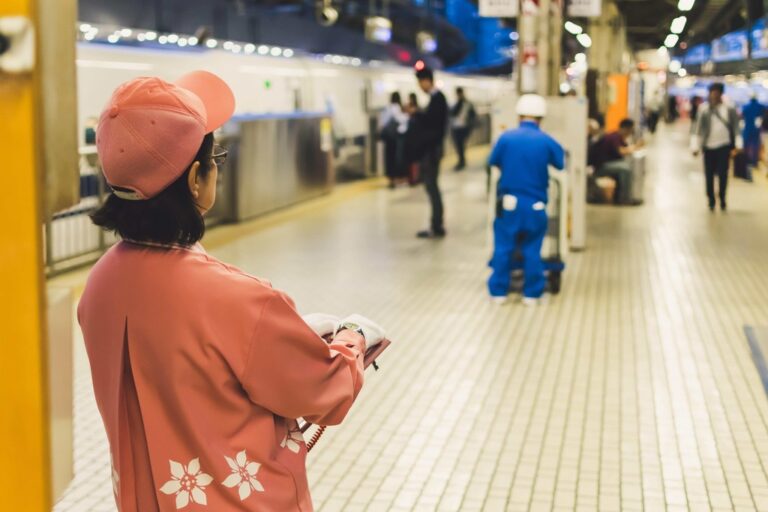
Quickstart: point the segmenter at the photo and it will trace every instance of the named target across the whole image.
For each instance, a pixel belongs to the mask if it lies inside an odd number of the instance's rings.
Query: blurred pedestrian
[[[403,109],[399,92],[394,92],[391,96],[389,105],[383,111],[379,120],[379,129],[380,137],[384,143],[385,153],[385,169],[389,182],[389,187],[393,189],[398,181],[407,177],[407,173],[405,157],[405,139],[409,122],[409,116]]]
[[[631,197],[632,175],[632,169],[627,158],[642,147],[642,143],[636,143],[632,141],[635,129],[635,122],[631,119],[623,119],[618,130],[605,135],[597,142],[592,156],[596,177],[608,177],[614,179],[616,183],[616,189],[614,199],[615,204],[628,205],[639,204],[639,202],[633,202]]]
[[[466,161],[465,154],[467,142],[476,119],[476,114],[474,106],[465,96],[463,87],[456,87],[457,103],[452,107],[450,115],[451,119],[451,131],[454,144],[459,160],[454,170],[460,171],[466,168]]]
[[[700,109],[695,129],[691,141],[691,148],[696,157],[703,149],[706,184],[706,190],[710,212],[716,208],[715,177],[719,180],[719,198],[722,211],[727,211],[727,191],[730,156],[743,146],[743,141],[739,133],[740,116],[735,108],[724,103],[723,99],[724,87],[723,83],[712,83],[709,88],[708,103],[703,104]]]
[[[747,163],[749,166],[756,167],[759,161],[762,143],[761,134],[762,124],[766,109],[759,101],[754,92],[751,99],[742,109],[742,116],[744,123],[742,134]]]
[[[420,172],[432,209],[430,228],[417,233],[417,237],[426,239],[443,238],[446,234],[444,223],[443,201],[438,183],[439,171],[444,149],[444,141],[446,133],[448,120],[448,107],[446,99],[442,92],[435,86],[433,71],[427,67],[416,72],[416,77],[421,90],[430,95],[430,101],[425,111],[416,113],[416,123],[417,137],[420,157]]]

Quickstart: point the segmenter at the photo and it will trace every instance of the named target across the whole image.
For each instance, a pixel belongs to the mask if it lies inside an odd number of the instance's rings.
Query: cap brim
[[[205,107],[207,116],[206,127],[206,133],[211,133],[226,123],[233,116],[235,109],[235,99],[231,88],[218,76],[206,71],[195,71],[181,77],[174,84],[190,91],[200,98]]]

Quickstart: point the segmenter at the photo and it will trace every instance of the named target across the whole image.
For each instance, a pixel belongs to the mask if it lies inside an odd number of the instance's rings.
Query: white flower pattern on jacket
[[[263,486],[256,478],[258,472],[260,468],[260,464],[255,462],[248,461],[246,451],[244,450],[236,454],[234,459],[224,456],[232,472],[222,483],[226,487],[232,488],[237,486],[240,499],[243,501],[249,497],[253,491],[264,492]]]
[[[172,479],[165,483],[159,490],[167,495],[176,494],[176,508],[179,509],[185,508],[190,502],[202,505],[207,505],[207,498],[205,492],[205,487],[209,485],[213,481],[213,477],[201,471],[199,459],[195,457],[186,467],[180,463],[172,460],[169,461]]]
[[[298,453],[300,449],[301,443],[304,443],[304,439],[302,434],[300,430],[296,424],[296,427],[290,429],[284,438],[281,442],[280,446],[283,448],[287,447],[290,451],[294,453]]]

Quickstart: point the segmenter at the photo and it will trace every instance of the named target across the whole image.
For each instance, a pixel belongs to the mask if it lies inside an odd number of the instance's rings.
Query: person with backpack
[[[740,120],[738,111],[733,107],[724,103],[723,99],[724,87],[723,83],[712,83],[709,87],[708,103],[701,106],[691,141],[691,149],[696,157],[703,150],[706,184],[706,190],[710,212],[714,211],[716,206],[715,183],[716,175],[719,182],[719,198],[722,211],[726,211],[727,207],[726,203],[730,156],[743,147],[743,140],[739,134]]]
[[[384,142],[385,150],[385,171],[389,181],[389,188],[394,188],[399,180],[408,178],[405,155],[405,140],[409,125],[410,116],[403,110],[400,92],[392,92],[389,105],[383,110],[379,122],[380,139]]]
[[[450,113],[451,123],[451,132],[455,147],[459,160],[454,170],[460,171],[466,168],[466,161],[465,154],[467,142],[476,118],[476,112],[472,103],[466,98],[463,87],[456,87],[457,102],[452,108]]]

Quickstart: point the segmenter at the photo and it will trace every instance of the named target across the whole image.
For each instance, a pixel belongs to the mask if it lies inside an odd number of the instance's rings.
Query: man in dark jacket
[[[417,113],[417,127],[421,158],[421,175],[431,204],[432,212],[431,225],[429,230],[421,231],[416,235],[420,238],[443,238],[446,233],[443,222],[443,206],[442,199],[438,184],[438,178],[448,120],[448,106],[445,96],[435,87],[433,72],[427,68],[417,71],[416,75],[420,88],[431,97],[428,107],[424,111]]]

